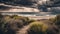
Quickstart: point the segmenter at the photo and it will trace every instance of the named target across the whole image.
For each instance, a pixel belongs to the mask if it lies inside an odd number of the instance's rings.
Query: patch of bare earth
[[[29,29],[29,25],[24,26],[23,28],[16,32],[16,34],[27,34],[27,30]]]

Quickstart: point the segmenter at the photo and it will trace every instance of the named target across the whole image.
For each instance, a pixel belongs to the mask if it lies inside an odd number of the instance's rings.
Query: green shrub
[[[11,18],[16,20],[20,20],[23,21],[24,26],[25,25],[29,24],[29,18],[28,17],[24,17],[16,15],[12,15]]]
[[[42,22],[33,22],[30,26],[29,31],[28,29],[28,34],[43,34],[47,31],[48,27],[47,25]]]
[[[0,22],[3,17],[2,13],[1,15],[0,13]]]
[[[11,18],[16,19],[20,19],[22,17],[17,15],[12,15]]]
[[[24,20],[23,17],[21,18],[18,16],[18,18],[14,19],[17,16],[14,16],[14,18],[11,18],[11,16],[5,16],[3,18],[2,17],[0,22],[0,32],[3,32],[5,34],[8,33],[8,34],[12,34],[15,33],[15,31],[19,30],[21,28],[24,26],[24,21],[23,21]],[[22,18],[23,20],[21,20]],[[18,19],[19,18],[19,19]]]
[[[34,21],[35,20],[31,20],[27,17],[24,17],[15,15],[9,16],[10,15],[6,15],[2,17],[0,23],[0,32],[3,32],[5,34],[14,34],[14,33],[25,25],[26,25]]]
[[[51,18],[48,20],[50,23],[51,24],[55,24],[56,20],[55,18]]]
[[[56,21],[55,22],[56,25],[60,25],[60,15],[57,15],[55,18]]]
[[[0,31],[3,31],[4,34],[6,34],[4,33],[13,34],[13,31],[15,33],[17,31],[21,28],[23,27],[23,22],[19,20],[9,19],[11,20],[4,20],[6,21],[2,20],[2,22],[0,24],[1,24],[0,27]]]
[[[29,23],[35,22],[37,20],[32,20],[34,19],[30,20],[29,19]]]
[[[49,20],[57,25],[60,25],[60,15],[58,15],[54,18],[49,19]]]
[[[0,18],[4,17],[2,16],[4,15],[0,14]]]

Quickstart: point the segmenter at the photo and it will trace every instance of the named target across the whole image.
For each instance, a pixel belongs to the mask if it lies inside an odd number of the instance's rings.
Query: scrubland
[[[29,19],[29,17],[25,17],[14,15],[11,16],[7,15],[1,15],[0,13],[0,34],[60,34],[60,15],[57,15],[56,17],[45,20],[37,20]]]

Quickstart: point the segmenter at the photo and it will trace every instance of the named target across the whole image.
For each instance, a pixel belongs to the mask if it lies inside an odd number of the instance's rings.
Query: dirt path
[[[16,34],[27,34],[27,30],[29,29],[29,25],[24,26],[23,28],[16,32]]]

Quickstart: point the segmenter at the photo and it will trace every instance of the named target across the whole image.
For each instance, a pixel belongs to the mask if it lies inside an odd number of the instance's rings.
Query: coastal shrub
[[[27,25],[29,18],[22,17],[15,15],[17,16],[14,15],[13,17],[9,16],[5,16],[1,18],[0,25],[0,33],[3,34],[15,34],[16,30],[17,31],[24,26],[25,22]]]
[[[53,23],[55,23],[55,25],[60,25],[60,15],[58,15],[54,18],[48,19]]]
[[[55,24],[56,20],[55,18],[51,18],[48,20],[50,23],[51,24]]]
[[[30,24],[30,28],[28,30],[28,34],[58,34],[59,32],[59,30],[57,26],[56,25],[46,24],[42,22],[33,22]]]
[[[28,29],[28,34],[43,34],[47,31],[48,27],[47,25],[42,22],[33,22],[30,26],[29,31]]]
[[[32,19],[28,21],[30,22],[29,23],[37,21]]]
[[[24,26],[25,25],[29,24],[30,21],[28,17],[26,17],[15,15],[13,15],[9,17],[11,18],[11,19],[23,21]]]
[[[56,21],[55,22],[56,25],[60,25],[60,15],[57,15],[55,18]]]
[[[0,13],[0,23],[1,21],[1,20],[3,17],[2,13],[1,15]]]
[[[4,17],[2,16],[4,15],[0,14],[0,18]]]
[[[15,34],[16,32],[17,31],[23,27],[24,26],[29,24],[30,23],[34,22],[34,20],[30,20],[28,17],[24,17],[15,15],[10,16],[8,15],[0,15],[4,17],[1,17],[0,26],[0,33],[3,34]]]
[[[16,19],[20,19],[22,17],[17,15],[12,15],[11,18]]]
[[[1,24],[0,27],[0,31],[4,33],[5,34],[5,33],[9,34],[13,34],[21,28],[23,27],[23,22],[19,20],[10,19],[6,20],[3,19],[0,23]]]

